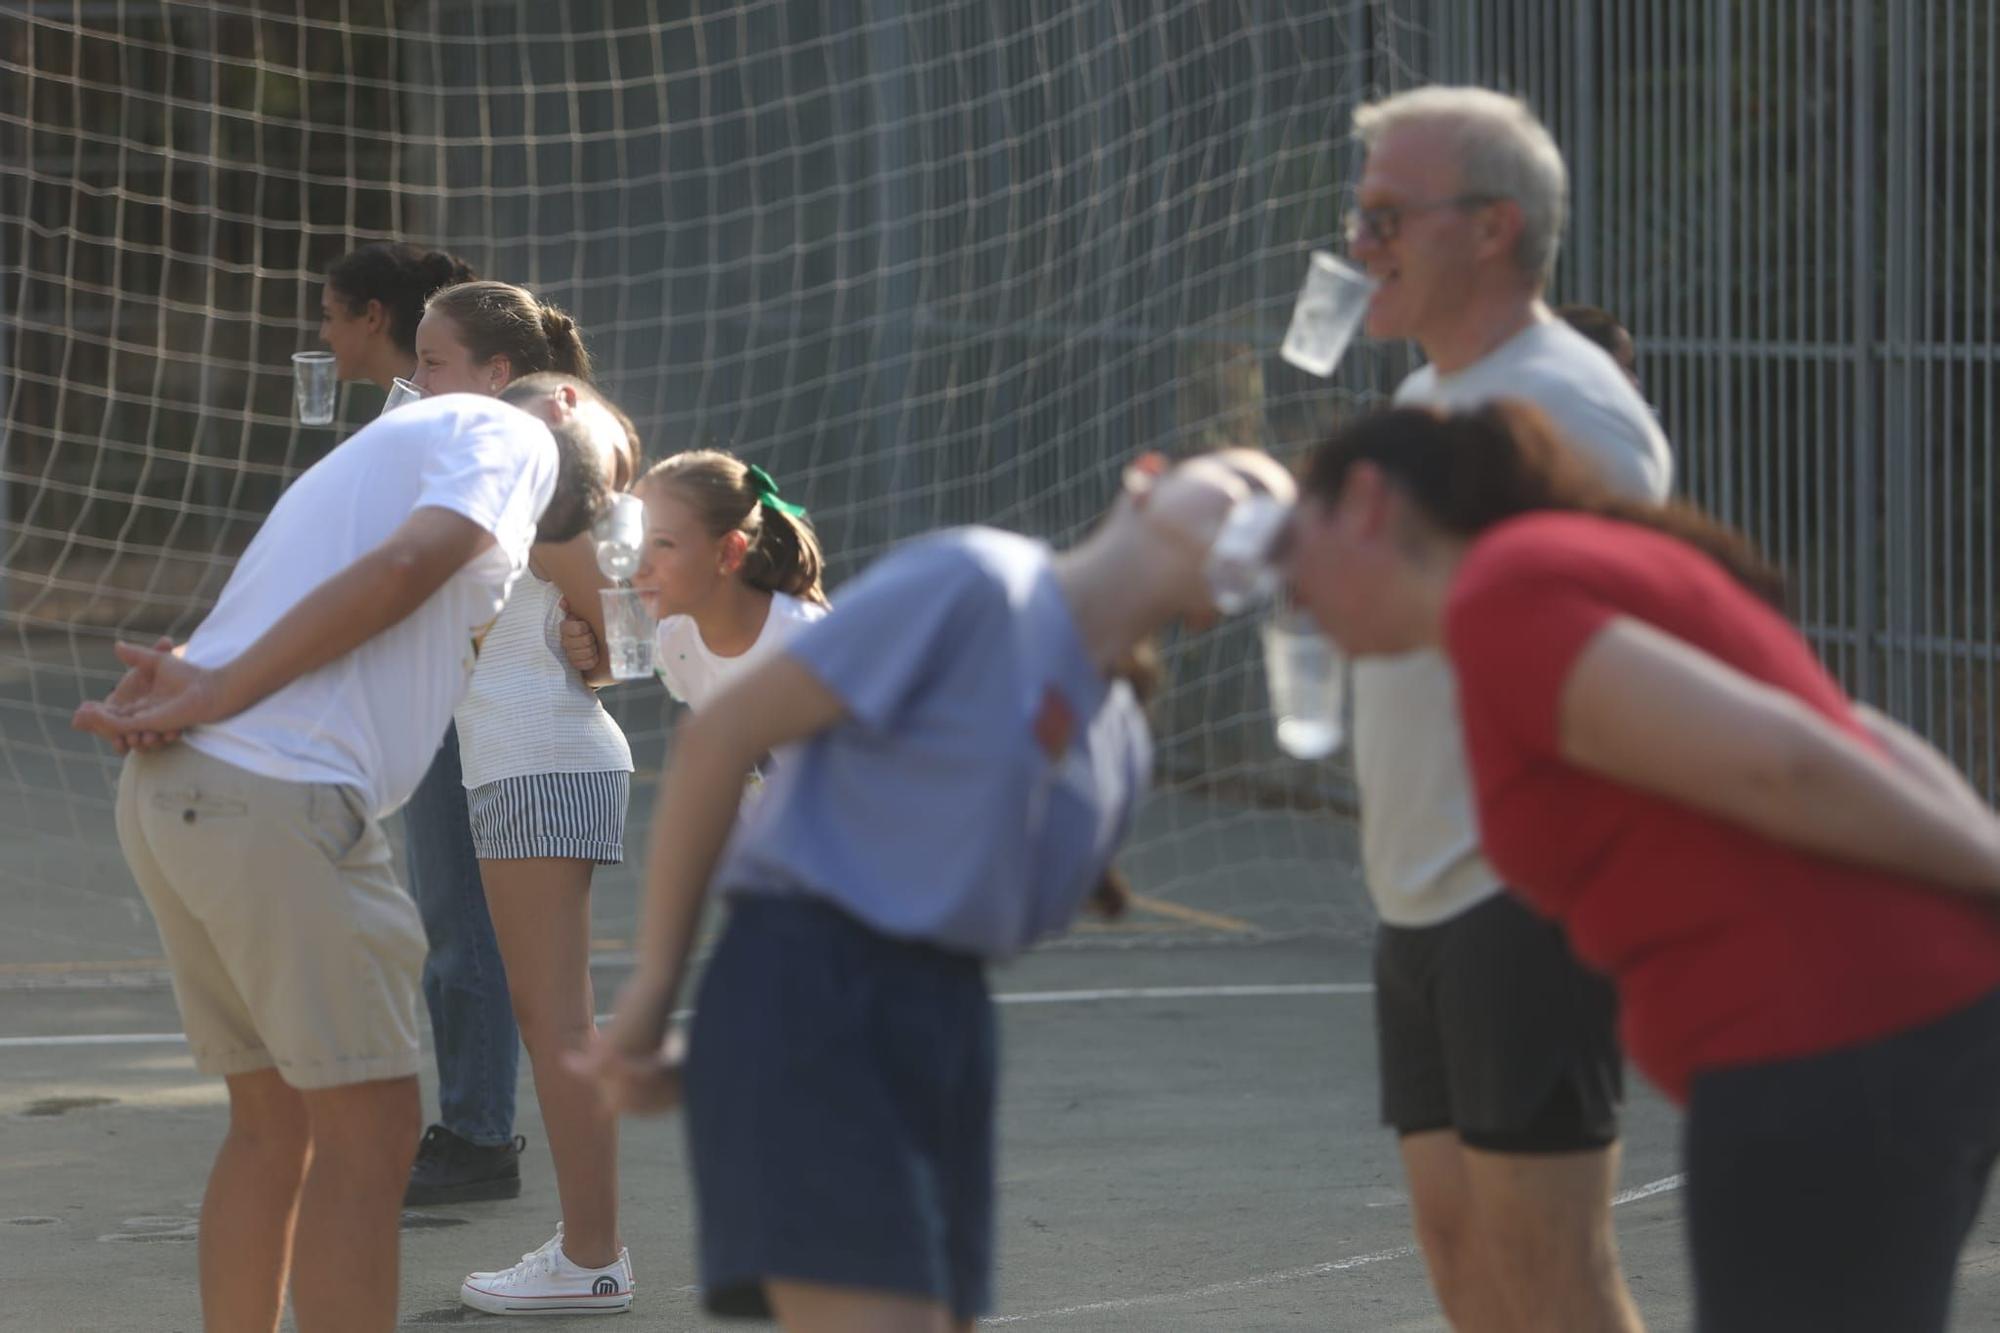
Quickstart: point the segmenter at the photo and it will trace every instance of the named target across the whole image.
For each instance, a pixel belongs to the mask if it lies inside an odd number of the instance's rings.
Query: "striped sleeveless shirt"
[[[460,743],[464,785],[471,790],[502,779],[547,773],[632,772],[634,765],[622,730],[563,656],[559,638],[561,590],[528,571],[516,583],[511,596],[484,639],[467,690],[455,713]]]

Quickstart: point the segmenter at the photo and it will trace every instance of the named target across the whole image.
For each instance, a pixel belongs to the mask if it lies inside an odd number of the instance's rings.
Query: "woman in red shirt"
[[[1780,581],[1739,536],[1685,506],[1648,507],[1609,496],[1533,407],[1504,403],[1457,416],[1402,409],[1364,418],[1312,457],[1293,537],[1293,587],[1322,627],[1352,656],[1444,650],[1454,670],[1485,852],[1521,899],[1561,922],[1577,955],[1616,981],[1629,1053],[1687,1111],[1684,1146],[1699,1328],[1721,1330],[1943,1330],[1958,1251],[1978,1211],[2000,1134],[2000,822],[1942,757],[1911,733],[1849,700],[1776,607]]]

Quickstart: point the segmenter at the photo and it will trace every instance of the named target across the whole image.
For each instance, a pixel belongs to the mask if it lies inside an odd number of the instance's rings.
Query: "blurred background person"
[[[1642,388],[1637,371],[1636,348],[1630,332],[1609,312],[1599,307],[1586,304],[1572,303],[1555,307],[1556,315],[1589,340],[1607,352],[1637,390]]]

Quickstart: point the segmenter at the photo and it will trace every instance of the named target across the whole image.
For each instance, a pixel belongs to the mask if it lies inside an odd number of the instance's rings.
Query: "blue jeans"
[[[488,910],[472,840],[455,725],[405,808],[405,826],[410,882],[430,947],[421,979],[436,1046],[441,1124],[476,1145],[497,1146],[513,1138],[519,1042],[502,960]]]

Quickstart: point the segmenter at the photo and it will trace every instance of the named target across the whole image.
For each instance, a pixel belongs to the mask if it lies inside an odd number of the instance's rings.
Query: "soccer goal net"
[[[651,455],[714,443],[761,463],[813,512],[838,583],[899,539],[941,525],[983,521],[1066,541],[1101,512],[1135,453],[1245,442],[1294,451],[1401,368],[1394,349],[1359,347],[1333,382],[1310,379],[1275,356],[1310,250],[1336,244],[1341,190],[1358,165],[1348,120],[1357,99],[1417,81],[1424,25],[1399,0],[748,0],[686,4],[647,0],[262,0],[214,3],[25,0],[0,9],[0,882],[15,901],[66,899],[63,931],[131,917],[139,910],[110,827],[116,759],[67,727],[72,708],[114,682],[113,639],[190,633],[281,488],[380,409],[375,388],[347,385],[333,426],[296,424],[288,355],[313,346],[326,267],[358,243],[394,237],[455,250],[486,275],[526,285],[576,315],[612,394],[639,420]],[[1157,710],[1162,784],[1126,863],[1152,898],[1275,930],[1325,926],[1343,782],[1336,766],[1296,764],[1274,750],[1252,638],[1240,629],[1169,644],[1169,687]],[[627,686],[610,694],[647,772],[659,764],[671,720],[662,690]]]

